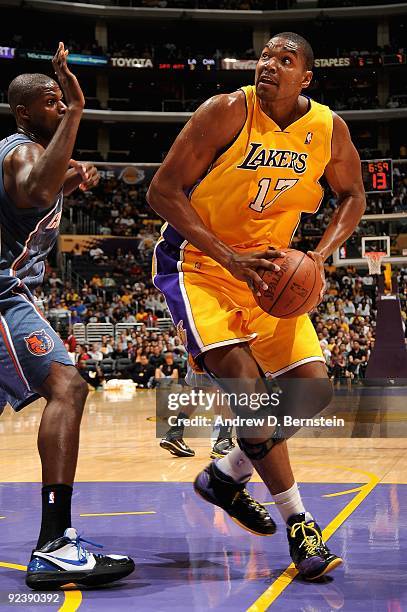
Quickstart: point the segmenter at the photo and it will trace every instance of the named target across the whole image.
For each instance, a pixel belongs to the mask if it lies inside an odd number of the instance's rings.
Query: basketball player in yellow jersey
[[[252,381],[252,389],[258,389],[259,368],[266,376],[307,379],[319,389],[311,399],[316,413],[330,402],[331,388],[316,333],[307,315],[285,320],[273,318],[258,307],[252,294],[263,284],[258,268],[277,270],[273,259],[280,256],[289,245],[299,223],[302,212],[316,212],[324,196],[319,181],[323,174],[338,198],[338,207],[315,251],[310,253],[324,278],[323,263],[354,231],[365,209],[365,199],[359,158],[344,121],[328,108],[302,95],[312,79],[313,53],[309,43],[296,33],[282,33],[273,37],[262,51],[256,70],[254,86],[245,87],[231,94],[215,96],[201,106],[181,132],[153,180],[148,193],[148,202],[167,222],[155,250],[154,282],[164,293],[174,321],[189,351],[197,362],[215,378]],[[208,501],[221,507],[245,528],[262,535],[271,535],[276,528],[266,509],[249,497],[245,485],[255,468],[267,486],[286,525],[291,556],[299,572],[307,579],[316,579],[342,563],[323,543],[320,527],[303,505],[290,465],[287,444],[274,434],[267,437],[239,438],[239,447],[201,472],[195,480],[195,490]]]

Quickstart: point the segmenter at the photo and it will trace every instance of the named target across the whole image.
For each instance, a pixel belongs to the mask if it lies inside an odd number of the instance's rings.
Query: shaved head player
[[[317,336],[308,315],[290,319],[277,319],[258,308],[253,294],[263,282],[257,268],[276,270],[273,259],[281,255],[290,244],[303,212],[312,213],[318,211],[323,195],[319,180],[323,174],[338,198],[338,208],[314,252],[310,253],[324,278],[323,262],[353,233],[366,207],[359,158],[344,121],[329,109],[302,94],[312,80],[313,54],[310,44],[299,35],[289,32],[275,35],[263,49],[257,65],[254,86],[246,86],[231,94],[214,96],[199,108],[177,138],[149,187],[148,202],[167,221],[155,250],[154,283],[164,294],[175,323],[186,338],[188,351],[213,377],[252,381],[252,390],[258,389],[259,368],[267,376],[310,380],[318,390],[311,399],[317,413],[330,402],[331,389]],[[252,475],[253,465],[269,489],[286,526],[290,553],[298,571],[306,579],[315,579],[338,566],[342,561],[327,548],[315,519],[304,506],[291,469],[286,441],[273,435],[262,437],[239,437],[239,447],[206,468],[195,480],[195,490],[206,500],[223,508],[233,518],[250,531],[264,535],[271,535],[276,527],[265,509],[248,495],[245,485]]]
[[[47,399],[40,425],[38,443],[42,467],[42,519],[40,533],[27,570],[26,584],[35,589],[53,589],[68,583],[94,585],[112,582],[133,572],[134,563],[129,557],[92,554],[82,547],[80,538],[71,524],[71,498],[78,453],[80,423],[87,394],[87,385],[73,365],[61,340],[36,308],[32,291],[44,280],[44,260],[56,241],[62,212],[63,196],[78,188],[89,189],[98,183],[98,173],[92,165],[75,163],[71,158],[84,106],[84,97],[78,82],[67,66],[67,52],[61,42],[52,64],[59,82],[43,74],[23,74],[15,78],[9,86],[8,99],[17,124],[17,131],[0,142],[0,224],[1,236],[0,271],[0,411],[8,401],[15,410],[20,410],[39,397]]]

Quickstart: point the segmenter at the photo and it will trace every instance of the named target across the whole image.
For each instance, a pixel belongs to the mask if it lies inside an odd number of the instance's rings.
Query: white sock
[[[312,515],[305,510],[300,494],[297,483],[295,481],[291,488],[278,494],[272,495],[273,500],[285,523],[290,516],[305,513],[305,520],[307,521],[312,520]]]
[[[216,462],[216,467],[224,474],[228,476],[238,483],[248,482],[253,474],[254,469],[251,462],[238,446],[237,446],[225,456],[220,459]]]

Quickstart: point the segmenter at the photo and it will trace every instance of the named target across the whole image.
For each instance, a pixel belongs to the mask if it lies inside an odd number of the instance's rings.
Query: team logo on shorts
[[[36,356],[42,356],[47,354],[51,352],[54,347],[54,342],[50,335],[43,329],[41,330],[32,332],[28,337],[24,337],[27,347],[30,353]]]

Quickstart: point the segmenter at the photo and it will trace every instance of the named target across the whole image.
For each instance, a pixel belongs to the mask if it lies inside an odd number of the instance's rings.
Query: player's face
[[[41,137],[50,140],[56,131],[66,111],[66,106],[62,99],[63,95],[59,86],[56,82],[50,81],[50,84],[44,87],[34,101],[30,103],[27,109],[29,116],[29,123],[34,133],[38,133]]]
[[[307,88],[312,78],[312,72],[307,70],[305,66],[302,51],[296,43],[284,38],[276,37],[269,41],[262,52],[256,68],[255,80],[256,92],[260,99],[267,101],[276,101],[294,97],[300,93],[302,89]]]

